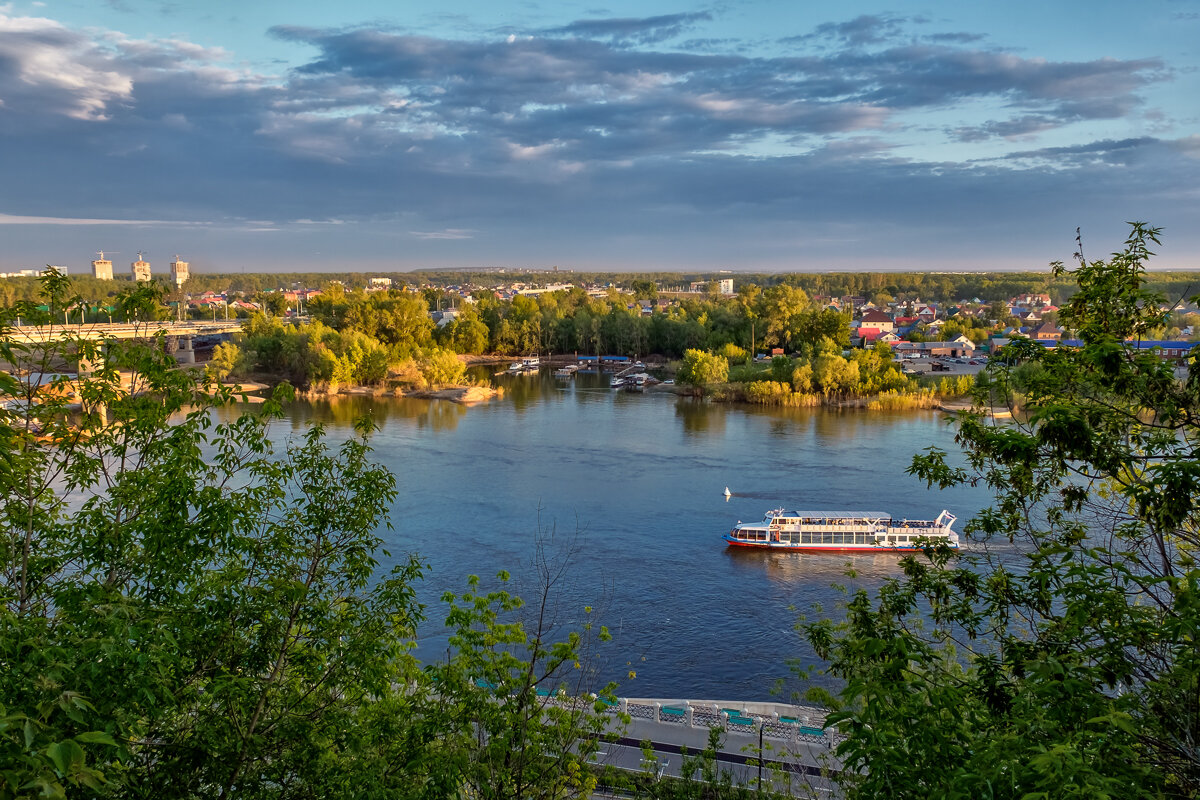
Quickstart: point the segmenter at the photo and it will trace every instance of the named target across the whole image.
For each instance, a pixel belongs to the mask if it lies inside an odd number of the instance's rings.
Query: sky
[[[40,0],[0,3],[0,272],[57,263],[82,273],[101,249],[125,272],[139,249],[160,273],[177,253],[197,271],[406,270],[417,268],[744,271],[1044,269],[1049,261],[1071,259],[1077,226],[1090,259],[1118,250],[1133,219],[1164,228],[1155,268],[1200,268],[1200,0],[874,3],[866,0],[720,0],[716,2],[443,0]]]

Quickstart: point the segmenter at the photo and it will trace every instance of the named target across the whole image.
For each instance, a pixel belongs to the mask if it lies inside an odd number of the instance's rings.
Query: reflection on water
[[[675,407],[675,415],[682,423],[682,429],[684,434],[702,436],[724,432],[725,427],[727,408],[721,405],[707,402],[699,398],[682,397],[677,400]]]
[[[771,580],[785,584],[795,584],[819,582],[826,584],[841,583],[854,588],[861,586],[874,588],[888,579],[901,577],[904,571],[900,565],[901,554],[889,553],[826,553],[772,552],[743,547],[727,547],[725,554],[736,570],[753,570]]]
[[[905,472],[913,454],[933,444],[954,451],[953,432],[932,412],[883,413],[815,408],[775,409],[717,404],[663,393],[631,394],[608,389],[608,374],[582,374],[564,381],[545,368],[539,374],[499,376],[506,396],[471,408],[453,402],[393,398],[341,397],[290,406],[290,427],[299,431],[316,420],[328,425],[332,437],[345,437],[354,421],[369,412],[380,428],[373,441],[377,458],[397,475],[399,494],[384,537],[393,556],[416,551],[431,568],[417,591],[432,620],[418,643],[417,657],[436,658],[445,653],[445,634],[437,629],[442,591],[462,589],[468,575],[493,576],[501,569],[516,570],[531,557],[538,523],[566,532],[582,529],[572,578],[573,596],[612,595],[604,621],[615,633],[613,679],[626,675],[625,660],[638,662],[637,681],[622,689],[634,695],[767,699],[794,659],[810,664],[815,657],[795,631],[796,609],[834,608],[844,597],[830,585],[875,587],[900,573],[897,556],[763,552],[729,547],[721,538],[737,520],[759,520],[770,507],[878,510],[909,518],[931,518],[946,507],[965,520],[987,502],[985,489],[931,490]],[[844,574],[848,563],[857,573],[853,579]]]
[[[468,410],[464,405],[449,401],[409,398],[341,395],[294,403],[288,409],[292,429],[297,432],[317,422],[333,428],[349,428],[358,420],[368,417],[380,428],[391,422],[404,421],[439,432],[454,430]]]

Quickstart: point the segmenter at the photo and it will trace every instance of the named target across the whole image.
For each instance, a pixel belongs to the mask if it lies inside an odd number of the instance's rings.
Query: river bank
[[[360,396],[380,398],[388,397],[447,400],[466,405],[472,405],[504,396],[503,387],[487,387],[476,385],[453,385],[423,389],[399,387],[371,387],[367,386],[337,387],[330,389],[310,389],[297,392],[297,396],[305,400],[324,399],[342,396]]]

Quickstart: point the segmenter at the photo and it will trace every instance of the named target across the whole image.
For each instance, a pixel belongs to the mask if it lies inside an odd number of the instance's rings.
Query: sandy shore
[[[488,401],[502,394],[498,389],[475,386],[461,386],[440,389],[406,392],[404,396],[411,397],[448,400],[468,405]]]

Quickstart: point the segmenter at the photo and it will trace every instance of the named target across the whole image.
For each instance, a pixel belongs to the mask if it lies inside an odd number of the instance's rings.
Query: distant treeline
[[[764,289],[783,284],[803,290],[808,296],[859,297],[869,300],[919,300],[938,303],[978,299],[986,303],[1008,299],[1026,293],[1046,293],[1056,305],[1075,292],[1075,284],[1067,279],[1055,280],[1049,272],[922,273],[918,272],[808,273],[705,273],[657,272],[635,273],[572,272],[511,272],[419,271],[400,273],[327,272],[319,273],[193,273],[185,288],[192,295],[207,291],[239,293],[244,296],[294,287],[318,288],[331,282],[341,282],[347,289],[364,288],[371,277],[391,277],[394,287],[430,285],[437,287],[462,286],[488,287],[513,284],[542,285],[558,282],[618,287],[627,290],[641,289],[641,294],[688,287],[692,283],[732,277],[736,289],[751,283]],[[1160,272],[1147,275],[1147,286],[1172,302],[1200,293],[1200,272]],[[74,289],[86,302],[98,303],[113,295],[131,278],[119,275],[114,281],[100,281],[85,275],[71,276]],[[0,307],[11,305],[16,300],[35,300],[38,286],[34,278],[0,279]],[[155,278],[165,284],[169,279],[164,275]]]

